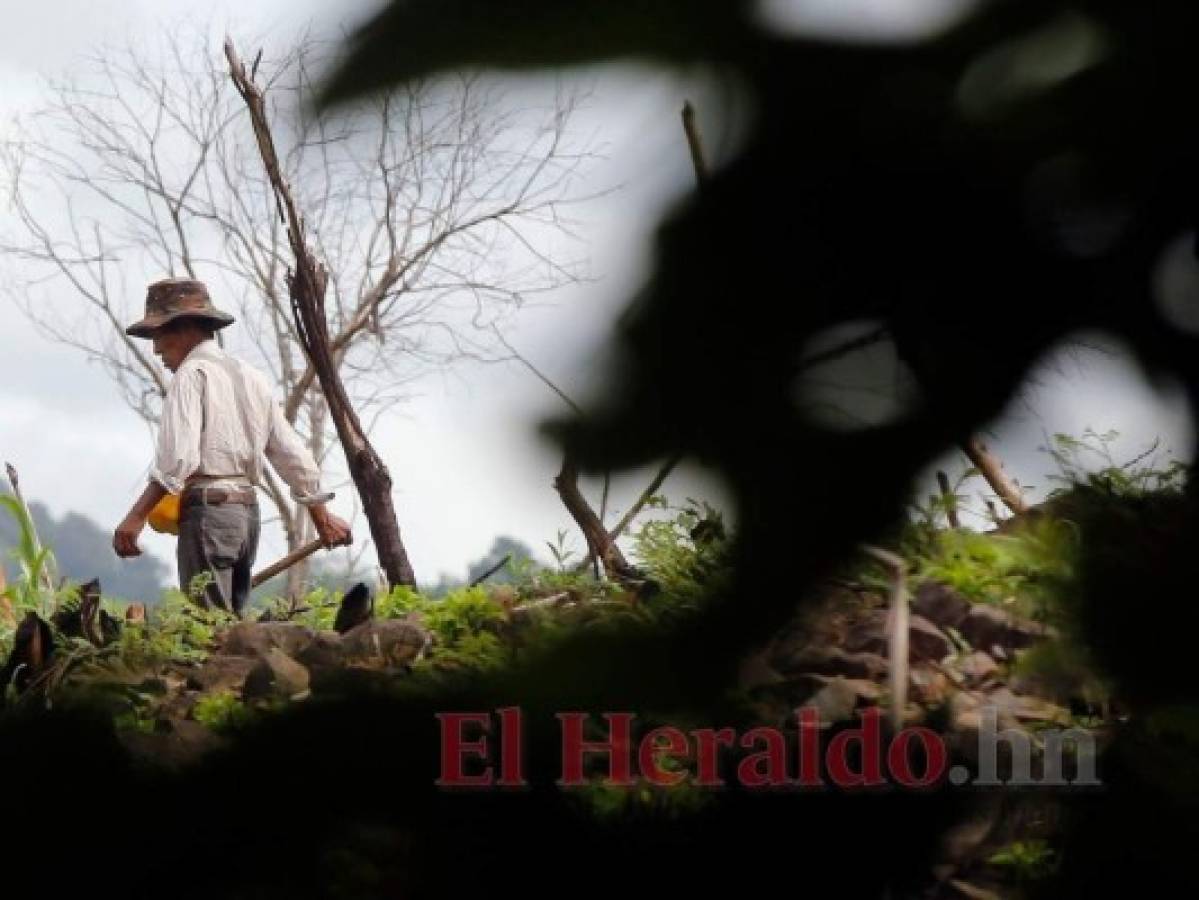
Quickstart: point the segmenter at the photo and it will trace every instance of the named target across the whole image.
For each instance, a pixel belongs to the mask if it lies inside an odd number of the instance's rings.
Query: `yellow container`
[[[167,494],[159,502],[150,513],[148,517],[148,525],[157,532],[178,535],[179,531],[180,507],[180,496],[176,494]]]

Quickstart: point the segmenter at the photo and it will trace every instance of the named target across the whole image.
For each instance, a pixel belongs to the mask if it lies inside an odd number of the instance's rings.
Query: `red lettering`
[[[786,745],[784,737],[777,729],[769,727],[757,727],[744,734],[740,740],[741,746],[748,749],[758,740],[763,739],[767,749],[743,758],[738,766],[738,779],[743,786],[752,787],[780,786],[788,783],[786,772]]]
[[[526,785],[523,775],[522,713],[520,707],[509,707],[498,710],[501,721],[501,777],[496,783],[500,786],[513,786],[522,787]]]
[[[820,728],[819,710],[812,706],[805,706],[798,709],[798,719],[799,739],[798,743],[799,763],[798,784],[805,787],[822,787],[819,764],[820,756],[819,738]]]
[[[862,727],[841,731],[830,740],[827,752],[826,765],[833,783],[842,788],[857,787],[875,787],[885,784],[881,769],[880,721],[881,712],[878,707],[870,707],[862,711]],[[848,746],[852,740],[857,740],[861,748],[861,773],[852,772],[849,765]]]
[[[562,776],[556,783],[560,786],[583,786],[586,782],[583,772],[583,754],[587,752],[604,752],[608,754],[609,768],[607,783],[619,786],[630,786],[634,784],[631,769],[631,725],[633,713],[605,713],[604,718],[609,722],[609,737],[608,741],[588,742],[583,740],[583,724],[588,717],[585,712],[557,713],[557,717],[562,723]]]
[[[931,786],[939,781],[944,774],[947,764],[947,751],[940,736],[932,730],[922,727],[912,727],[903,730],[895,737],[888,751],[888,767],[894,779],[906,788],[919,788]],[[912,741],[918,739],[923,746],[926,761],[925,772],[922,778],[918,779],[913,775],[907,747]]]
[[[453,787],[463,787],[488,786],[492,784],[492,772],[489,765],[479,775],[467,775],[463,770],[463,757],[468,752],[486,760],[488,754],[486,736],[477,741],[468,742],[463,739],[463,725],[468,722],[481,724],[484,732],[489,732],[491,718],[489,713],[437,713],[441,728],[441,776],[435,782],[438,786]]]
[[[659,756],[686,757],[690,754],[686,736],[677,728],[669,726],[652,729],[642,740],[639,749],[639,764],[641,776],[652,784],[660,786],[670,786],[678,784],[687,777],[687,772],[671,771],[661,769],[658,762]],[[664,747],[658,744],[660,738],[665,738],[667,742]]]
[[[696,729],[691,732],[697,742],[697,777],[693,784],[704,787],[724,787],[725,783],[718,773],[718,764],[717,749],[719,745],[733,747],[736,741],[736,734],[734,730],[726,727],[719,730],[709,729]]]

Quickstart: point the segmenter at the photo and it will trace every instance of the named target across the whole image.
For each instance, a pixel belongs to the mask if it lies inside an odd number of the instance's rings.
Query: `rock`
[[[1002,895],[989,888],[959,879],[950,879],[947,884],[955,893],[945,895],[953,900],[1002,900]]]
[[[175,768],[193,763],[209,751],[225,746],[227,741],[200,723],[191,720],[183,719],[166,722],[166,731],[151,733],[128,730],[117,731],[117,735],[121,742],[136,758],[152,764]]]
[[[837,678],[825,679],[824,685],[811,696],[803,705],[816,708],[819,714],[821,727],[827,727],[831,725],[855,719],[855,711],[861,703],[876,703],[881,696],[881,688],[872,682],[858,679]]]
[[[808,702],[814,695],[825,687],[831,679],[825,676],[808,673],[804,673],[797,676],[789,677],[783,682],[769,686],[757,693],[759,697],[766,696],[778,699],[785,707],[788,715],[798,706]]]
[[[958,691],[950,694],[948,703],[950,728],[946,738],[950,750],[973,764],[978,764],[983,715],[986,707],[993,707],[996,711],[995,726],[997,733],[1011,729],[1023,731],[1016,719],[1002,705],[994,703],[989,695],[981,696],[972,692]]]
[[[845,678],[843,679],[833,679],[833,681],[841,680],[850,686],[855,692],[863,703],[876,703],[882,698],[882,690],[881,686],[869,680]]]
[[[909,642],[910,652],[909,656],[912,663],[922,659],[940,661],[952,652],[953,646],[949,638],[930,621],[919,615],[912,615],[910,619]]]
[[[770,665],[766,654],[760,652],[748,656],[739,667],[738,678],[738,685],[740,689],[748,691],[764,686],[773,685],[785,681],[784,677]]]
[[[190,718],[193,709],[202,695],[198,690],[185,690],[180,692],[171,694],[156,710],[156,715],[159,720],[164,720],[173,723]]]
[[[264,656],[273,648],[277,648],[289,656],[295,657],[311,644],[315,636],[312,630],[297,623],[285,622],[239,622],[228,629],[220,638],[220,651],[226,655],[254,657]]]
[[[976,695],[961,690],[950,697],[950,731],[978,731],[982,725],[981,715],[978,711],[982,704]]]
[[[253,657],[241,656],[211,655],[204,664],[186,673],[186,684],[190,689],[210,692],[240,688],[247,676],[257,663]]]
[[[949,638],[933,624],[922,616],[912,615],[909,621],[909,661],[914,663],[926,659],[941,660],[951,653],[953,645]],[[879,613],[853,629],[846,641],[846,649],[855,653],[871,653],[886,658],[889,651],[889,640],[887,635],[885,614]]]
[[[242,688],[242,696],[247,699],[257,699],[271,697],[287,699],[295,699],[306,694],[310,685],[310,677],[307,669],[275,646],[269,650],[258,662],[247,676]]]
[[[986,604],[980,604],[969,612],[959,625],[958,629],[964,639],[973,647],[989,652],[998,647],[1002,648],[1006,639],[1008,614],[1002,610]]]
[[[858,692],[844,679],[831,679],[828,684],[811,697],[805,705],[814,707],[818,711],[821,728],[853,719],[858,702]]]
[[[865,619],[853,627],[846,636],[844,643],[844,649],[852,653],[866,652],[885,657],[888,649],[888,642],[886,626],[887,615],[885,610],[876,610]]]
[[[884,677],[888,668],[887,660],[878,654],[869,652],[851,653],[836,647],[821,647],[809,646],[797,649],[789,648],[792,652],[772,654],[770,662],[775,669],[787,675],[802,672],[808,672],[828,676],[840,675],[849,678],[875,680]]]
[[[432,641],[432,635],[412,621],[401,619],[385,620],[367,620],[342,635],[342,644],[347,662],[354,662],[401,667],[408,665],[421,658]]]
[[[916,702],[926,706],[937,706],[945,702],[951,688],[950,680],[941,672],[930,666],[917,664],[910,669],[909,676],[912,698]]]
[[[956,662],[954,667],[962,674],[967,685],[977,687],[999,671],[999,667],[993,658],[983,651],[974,651]]]
[[[917,589],[912,602],[912,611],[939,627],[957,627],[973,606],[972,602],[947,585],[934,581],[924,581]]]
[[[1047,635],[1046,629],[1036,623],[1021,619],[993,605],[981,603],[974,605],[957,627],[963,638],[973,647],[997,657],[1007,657],[1011,650],[1024,648]]]
[[[1038,721],[1069,725],[1072,721],[1068,710],[1035,697],[1014,694],[1011,690],[1005,687],[1000,687],[985,694],[986,703],[997,707],[1001,719],[1007,717],[1016,721]]]
[[[335,668],[343,664],[345,657],[342,635],[335,631],[318,631],[309,645],[296,655],[295,659],[310,670]]]

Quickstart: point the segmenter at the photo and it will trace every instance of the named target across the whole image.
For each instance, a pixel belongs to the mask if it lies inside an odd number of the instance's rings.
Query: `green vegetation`
[[[581,628],[670,625],[698,612],[709,596],[730,586],[732,542],[718,510],[693,499],[674,507],[658,496],[650,504],[658,514],[630,534],[630,556],[646,576],[642,587],[622,585],[580,570],[563,534],[550,546],[555,562],[544,567],[527,555],[513,554],[496,580],[473,587],[457,587],[436,598],[403,586],[374,598],[374,615],[379,620],[412,619],[433,634],[433,645],[396,684],[406,691],[436,691],[443,677],[488,677]],[[1177,464],[1156,468],[1146,454],[1128,464],[1116,465],[1107,449],[1114,435],[1087,433],[1081,441],[1057,435],[1051,455],[1061,469],[1060,486],[1038,512],[988,534],[938,526],[936,505],[901,530],[893,543],[909,563],[914,586],[929,579],[949,585],[974,602],[991,604],[1058,629],[1062,639],[1036,645],[1007,663],[1007,675],[1031,680],[1064,698],[1079,698],[1097,707],[1109,703],[1112,692],[1071,627],[1071,594],[1088,517],[1132,498],[1156,497],[1179,490],[1186,470]],[[117,641],[103,648],[55,634],[66,658],[54,687],[64,698],[104,705],[118,729],[151,732],[161,727],[161,699],[172,667],[204,662],[212,652],[217,634],[233,620],[219,610],[203,610],[181,591],[169,591],[144,622],[125,624]],[[712,801],[711,793],[689,785],[615,787],[597,779],[571,797],[603,821],[686,816]],[[70,585],[53,596],[37,586],[50,551],[36,551],[28,534],[17,549],[23,575],[7,589],[15,610],[71,609],[78,601],[78,589]],[[232,689],[201,695],[189,715],[217,733],[235,732],[285,704],[245,704]],[[320,630],[332,629],[342,594],[321,586],[293,604],[278,598],[267,601],[266,615]],[[1056,860],[1044,841],[1016,841],[988,859],[1020,882],[1045,876]],[[1149,720],[1155,729],[1175,740],[1193,740],[1193,709]],[[861,583],[885,593],[890,586],[881,572],[867,566],[854,574]],[[123,607],[106,598],[104,607],[123,620]],[[639,727],[650,727],[658,718],[642,710]],[[687,762],[664,759],[663,766],[684,772]],[[192,598],[202,595],[204,583],[190,585]],[[664,715],[661,721],[677,724],[681,716]],[[1092,456],[1104,465],[1085,469]],[[0,646],[12,637],[0,629]],[[974,475],[968,470],[953,490]]]
[[[1158,466],[1157,454],[1160,447],[1160,439],[1154,440],[1147,449],[1129,461],[1117,463],[1112,453],[1112,445],[1119,435],[1114,430],[1100,434],[1088,427],[1080,439],[1061,433],[1055,434],[1049,444],[1041,449],[1049,454],[1061,470],[1048,478],[1059,486],[1049,495],[1052,500],[1082,485],[1109,497],[1126,499],[1165,494],[1173,495],[1182,492],[1188,473],[1188,466],[1175,458]]]
[[[198,663],[207,659],[215,640],[217,630],[232,623],[233,617],[219,609],[203,609],[194,604],[180,590],[169,590],[144,624],[128,623],[121,631],[118,656],[125,667],[131,670],[156,671],[169,662]]]
[[[78,575],[81,580],[99,578],[107,596],[135,599],[151,604],[155,602],[164,588],[172,579],[171,571],[163,560],[149,552],[132,559],[120,559],[113,553],[111,529],[78,512],[68,512],[60,516],[53,516],[45,505],[32,499],[28,504],[29,517],[43,546],[53,548],[53,568],[61,573]],[[0,565],[10,581],[15,581],[21,574],[20,565],[8,551],[22,543],[22,529],[16,518],[5,511],[0,511]],[[0,497],[11,497],[1,485]],[[0,476],[0,486],[5,480]]]
[[[997,604],[1025,617],[1043,621],[1052,619],[1053,599],[1073,576],[1078,544],[1078,531],[1070,522],[1046,518],[1030,522],[1016,533],[999,534],[950,529],[939,531],[930,536],[919,534],[916,540],[907,541],[904,556],[912,562],[915,581],[933,580],[945,583],[973,601]]]
[[[1020,883],[1042,879],[1052,874],[1057,863],[1056,854],[1045,840],[1036,839],[1027,841],[1015,841],[990,856],[987,861],[992,865],[1009,870],[1016,881]]]
[[[693,785],[688,779],[675,785],[659,786],[640,778],[628,787],[608,784],[604,779],[595,778],[585,785],[571,790],[571,798],[602,822],[625,823],[638,818],[660,818],[668,820],[679,819],[699,811],[716,801],[711,790]],[[662,758],[659,766],[666,771],[681,771],[681,764],[670,758]]]
[[[195,720],[220,733],[229,733],[248,723],[252,717],[252,712],[232,691],[219,691],[204,696],[198,701],[193,709],[192,714]]]
[[[1015,524],[993,532],[942,528],[937,524],[951,501],[936,495],[928,497],[925,505],[916,505],[917,518],[904,529],[899,540],[901,552],[912,564],[914,581],[934,580],[946,583],[974,601],[1004,605],[1020,615],[1055,624],[1061,612],[1061,599],[1075,579],[1082,529],[1088,519],[1130,500],[1177,495],[1185,483],[1187,467],[1175,459],[1159,467],[1156,456],[1158,441],[1130,461],[1116,463],[1111,448],[1118,435],[1114,432],[1099,433],[1087,428],[1081,438],[1056,433],[1044,450],[1060,471],[1047,477],[1056,485],[1041,506]],[[978,475],[977,470],[967,469],[952,488],[957,503],[963,499],[958,492],[965,481]]]
[[[19,538],[13,554],[20,567],[20,578],[5,590],[4,595],[8,596],[17,612],[37,611],[43,618],[48,618],[52,610],[53,592],[43,586],[53,565],[53,555],[49,547],[39,547],[34,524],[23,504],[14,496],[0,495],[0,507],[14,519],[18,527]]]

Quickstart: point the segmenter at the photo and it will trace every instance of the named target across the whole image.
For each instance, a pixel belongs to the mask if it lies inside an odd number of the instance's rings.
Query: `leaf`
[[[642,0],[636,3],[617,3],[610,0],[581,0],[572,4],[558,0],[396,0],[352,36],[349,58],[332,74],[317,103],[322,106],[343,102],[375,90],[446,70],[467,67],[527,68],[579,64],[620,56],[642,56],[681,64],[706,59],[750,35],[748,0]]]
[[[37,555],[37,541],[35,528],[31,518],[23,505],[14,497],[0,494],[0,505],[7,509],[18,524],[19,532],[18,558],[31,569],[35,567],[35,559]]]

